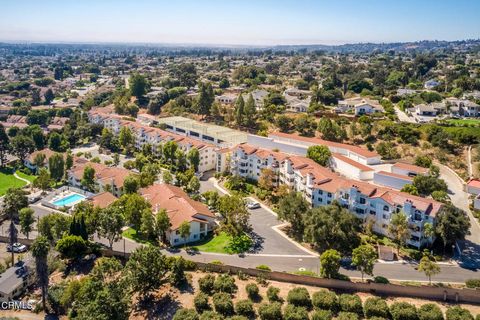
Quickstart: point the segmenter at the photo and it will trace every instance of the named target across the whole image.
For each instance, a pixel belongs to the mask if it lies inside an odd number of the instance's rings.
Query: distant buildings
[[[366,114],[370,114],[378,112],[384,112],[384,108],[376,101],[366,98],[359,97],[351,98],[350,99],[340,100],[336,109],[334,109],[338,112],[344,113],[351,111],[357,116]]]
[[[428,90],[431,90],[440,85],[440,82],[439,82],[435,80],[432,79],[427,81],[424,84],[424,88]]]

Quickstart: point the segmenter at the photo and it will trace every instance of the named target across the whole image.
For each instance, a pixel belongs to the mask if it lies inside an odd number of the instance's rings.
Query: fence
[[[458,289],[446,287],[420,286],[421,287],[390,284],[386,284],[363,282],[353,282],[341,280],[312,277],[311,276],[297,275],[283,272],[269,271],[225,265],[221,265],[198,262],[194,262],[199,270],[222,273],[227,273],[236,274],[241,273],[255,277],[261,276],[269,280],[292,283],[296,284],[321,287],[343,292],[365,292],[381,296],[393,296],[417,298],[442,301],[480,304],[480,290],[466,288]],[[128,258],[130,254],[106,249],[103,253],[107,256],[116,256]]]

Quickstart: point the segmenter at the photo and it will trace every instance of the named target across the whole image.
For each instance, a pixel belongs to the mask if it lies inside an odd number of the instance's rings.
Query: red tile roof
[[[95,206],[103,209],[107,207],[115,201],[118,199],[114,196],[114,195],[109,192],[104,192],[96,195],[88,199]]]
[[[207,206],[200,202],[191,199],[181,188],[166,184],[155,184],[153,185],[139,190],[140,194],[151,203],[154,212],[157,212],[162,209],[166,210],[170,220],[172,230],[177,230],[183,221],[201,221],[206,223],[205,218],[213,218],[214,214],[209,210]]]

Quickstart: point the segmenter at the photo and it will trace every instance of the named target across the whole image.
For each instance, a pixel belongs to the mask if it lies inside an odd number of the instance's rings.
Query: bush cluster
[[[343,294],[339,296],[339,300],[340,310],[344,312],[354,313],[359,315],[363,315],[363,312],[362,303],[359,297],[360,296],[348,294]]]
[[[296,306],[301,307],[310,308],[312,304],[309,293],[308,292],[306,288],[302,287],[297,287],[292,289],[288,292],[287,299],[288,303],[293,305]]]

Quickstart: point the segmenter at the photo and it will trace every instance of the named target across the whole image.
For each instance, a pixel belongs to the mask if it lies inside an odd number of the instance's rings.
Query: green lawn
[[[146,239],[134,229],[133,228],[129,228],[122,232],[122,236],[129,239],[133,240],[139,243],[155,245],[156,243],[153,242],[153,241]]]
[[[18,179],[13,176],[13,171],[9,169],[1,169],[0,172],[0,196],[4,195],[9,188],[15,187],[19,188],[25,186],[26,184],[27,183]]]
[[[228,253],[226,248],[227,248],[230,242],[231,237],[222,231],[221,233],[215,236],[206,239],[190,246],[192,249],[197,250],[202,252],[223,253]]]
[[[476,125],[480,125],[480,120],[478,119],[448,119],[450,120],[446,120],[446,122],[457,126],[465,126]]]
[[[19,171],[16,171],[17,175],[31,182],[32,184],[34,180],[35,180],[37,176],[33,175],[29,175]]]

